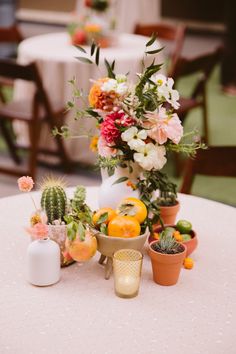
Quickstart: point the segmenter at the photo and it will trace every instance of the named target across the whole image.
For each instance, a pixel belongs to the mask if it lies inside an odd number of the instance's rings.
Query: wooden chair
[[[158,38],[162,39],[168,43],[166,44],[171,44],[172,49],[169,56],[170,58],[170,62],[168,66],[168,76],[172,76],[173,69],[181,53],[183,47],[185,36],[186,26],[182,24],[174,25],[162,23],[158,24],[153,24],[147,25],[137,24],[133,33],[150,37],[154,33],[156,33]]]
[[[183,182],[181,187],[180,192],[188,194],[191,194],[191,188],[193,184],[195,176],[196,174],[203,175],[213,176],[232,177],[236,177],[236,146],[212,146],[205,150],[198,150],[195,159],[189,159],[186,164]]]
[[[177,62],[173,71],[173,77],[175,81],[175,84],[178,83],[178,80],[189,75],[198,74],[197,82],[193,86],[189,97],[182,97],[180,91],[180,107],[177,112],[177,113],[183,123],[188,113],[193,109],[199,107],[202,109],[203,115],[203,126],[204,140],[207,144],[209,140],[208,118],[207,109],[207,95],[206,86],[211,74],[217,63],[219,63],[221,58],[221,48],[217,48],[217,49],[210,53],[204,54],[194,58],[179,58]]]
[[[0,43],[15,43],[19,44],[23,39],[22,35],[17,25],[15,23],[14,25],[7,27],[0,27]]]
[[[63,141],[59,136],[55,136],[56,150],[43,149],[39,149],[40,130],[43,122],[46,123],[51,131],[55,126],[58,127],[62,126],[65,109],[59,104],[53,102],[51,103],[45,91],[38,71],[36,65],[32,63],[26,66],[20,65],[10,60],[1,59],[0,62],[0,77],[14,79],[12,80],[19,79],[34,83],[35,89],[35,93],[32,101],[13,101],[9,103],[5,103],[0,106],[0,127],[11,156],[16,163],[20,164],[21,160],[18,154],[18,149],[23,148],[16,144],[9,128],[9,122],[18,121],[24,122],[28,125],[30,146],[29,147],[29,154],[28,167],[27,171],[6,168],[1,166],[0,168],[0,172],[12,175],[19,175],[28,174],[34,178],[36,173],[37,158],[39,153],[43,153],[51,155],[55,155],[59,157],[64,167],[69,169],[69,162]]]
[[[8,46],[8,48],[10,44],[10,47],[8,51],[9,53],[6,54],[0,57],[9,58],[16,58],[17,45],[23,40],[23,38],[19,29],[17,25],[15,23],[14,25],[7,27],[1,27],[0,25],[0,45],[3,46]]]

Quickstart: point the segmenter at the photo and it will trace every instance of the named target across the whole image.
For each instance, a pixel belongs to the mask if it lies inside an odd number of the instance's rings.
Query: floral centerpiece
[[[75,45],[92,44],[92,42],[96,42],[98,44],[102,47],[107,47],[111,45],[111,35],[109,31],[111,26],[108,20],[105,15],[106,10],[109,8],[110,2],[107,0],[85,0],[84,5],[86,10],[85,15],[77,19],[72,23],[68,27],[68,31],[71,37],[72,43]]]
[[[145,66],[143,60],[143,71],[137,74],[137,83],[130,82],[127,74],[115,74],[115,61],[109,63],[105,58],[105,65],[107,69],[107,76],[92,80],[92,86],[88,95],[89,106],[81,107],[81,102],[85,101],[84,93],[77,87],[75,80],[70,81],[74,88],[73,100],[68,103],[70,108],[76,108],[76,119],[88,116],[96,119],[99,135],[92,138],[91,147],[98,152],[98,164],[103,171],[107,171],[106,181],[110,179],[110,183],[106,182],[99,204],[105,202],[109,207],[117,204],[124,194],[129,195],[139,196],[148,207],[150,217],[147,221],[150,227],[156,222],[159,216],[158,198],[154,197],[154,192],[164,186],[166,193],[173,191],[176,195],[176,187],[161,170],[166,165],[169,151],[184,152],[189,155],[194,156],[196,150],[205,146],[195,139],[196,132],[192,132],[184,134],[183,127],[177,113],[179,106],[179,93],[174,87],[174,80],[159,73],[161,65],[155,63],[155,57],[150,65]],[[99,47],[94,42],[88,54],[84,48],[78,47],[84,55],[78,59],[89,64],[99,66]],[[157,54],[161,49],[152,49],[157,39],[153,36],[146,44],[145,56]],[[68,128],[63,126],[62,131],[55,130],[54,133],[68,136]],[[116,200],[108,205],[112,198]]]

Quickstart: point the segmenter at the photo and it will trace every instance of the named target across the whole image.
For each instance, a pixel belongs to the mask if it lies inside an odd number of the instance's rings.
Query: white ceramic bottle
[[[28,246],[27,255],[27,273],[28,280],[31,284],[39,286],[46,286],[51,285],[59,281],[60,277],[60,249],[57,243],[48,238],[34,241]]]

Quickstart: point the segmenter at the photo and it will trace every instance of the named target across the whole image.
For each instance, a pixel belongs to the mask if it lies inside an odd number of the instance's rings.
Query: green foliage
[[[151,201],[153,198],[153,193],[158,190],[160,193],[159,198],[156,198],[157,205],[166,205],[164,206],[171,205],[175,205],[177,196],[177,188],[176,184],[172,183],[169,179],[167,175],[157,170],[153,170],[151,171],[144,171],[142,179],[139,179],[137,186],[140,192],[140,196],[143,201],[147,204],[152,203]],[[152,206],[156,209],[156,205],[156,204]]]
[[[85,235],[85,231],[87,227],[93,227],[92,217],[93,213],[85,201],[86,197],[86,191],[84,186],[77,186],[73,197],[70,201],[68,214],[64,218],[67,225],[68,237],[70,240],[74,240],[78,233],[81,240],[84,240]]]
[[[48,223],[52,224],[54,220],[63,220],[64,217],[66,212],[67,203],[67,199],[66,194],[63,187],[61,185],[57,185],[55,180],[55,184],[49,185],[46,184],[43,188],[41,199],[41,205],[42,209],[46,212],[48,219]]]
[[[113,175],[116,167],[120,165],[121,161],[122,160],[118,157],[113,157],[109,158],[105,157],[99,155],[97,161],[96,165],[101,168],[103,169],[107,169],[108,173],[109,176]]]
[[[174,254],[179,253],[183,251],[183,246],[179,243],[177,242],[173,236],[173,233],[174,229],[170,227],[166,227],[161,233],[160,236],[160,240],[156,242],[152,245],[152,249],[157,252],[165,254]]]

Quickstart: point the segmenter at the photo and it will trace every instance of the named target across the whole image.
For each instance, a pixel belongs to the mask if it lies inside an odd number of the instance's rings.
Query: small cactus
[[[48,219],[48,224],[52,224],[54,220],[63,220],[63,218],[66,212],[67,204],[67,199],[66,194],[64,188],[65,187],[63,181],[59,179],[56,179],[49,177],[43,183],[41,187],[42,191],[41,204],[42,209],[46,212]]]

